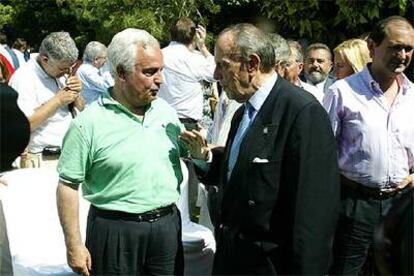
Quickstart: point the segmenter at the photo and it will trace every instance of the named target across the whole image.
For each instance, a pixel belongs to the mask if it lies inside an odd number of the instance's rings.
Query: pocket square
[[[257,157],[255,157],[252,162],[255,163],[269,163],[269,160],[268,159],[264,159]]]

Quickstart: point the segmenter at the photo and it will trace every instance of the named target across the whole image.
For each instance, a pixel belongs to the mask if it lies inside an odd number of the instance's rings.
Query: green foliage
[[[411,0],[337,0],[333,1],[315,0],[302,0],[298,1],[286,0],[263,0],[261,4],[261,11],[265,14],[267,18],[272,19],[276,26],[276,30],[288,37],[299,38],[307,38],[311,41],[324,41],[332,46],[344,39],[351,37],[357,37],[369,31],[374,23],[384,17],[395,14],[399,14],[408,18],[408,14],[412,14],[414,7],[414,2]]]
[[[381,18],[394,14],[413,17],[414,1],[410,0],[257,0],[2,0],[0,6],[0,27],[8,24],[12,25],[19,36],[23,36],[33,44],[39,44],[45,35],[53,31],[64,30],[69,31],[75,39],[81,50],[89,40],[99,40],[107,45],[115,33],[125,28],[132,27],[145,29],[163,42],[168,41],[170,28],[181,16],[187,16],[207,27],[209,43],[213,41],[215,35],[222,29],[230,24],[249,21],[256,23],[261,20],[265,20],[271,29],[286,37],[295,39],[306,38],[311,42],[316,41],[323,41],[333,46],[343,39],[358,36],[370,30],[373,24]]]
[[[6,5],[0,4],[0,27],[2,27],[6,24],[8,24],[12,23],[13,14],[14,10],[10,5]]]

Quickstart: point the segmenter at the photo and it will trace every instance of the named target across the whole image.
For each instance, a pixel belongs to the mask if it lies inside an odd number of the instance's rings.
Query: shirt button
[[[248,200],[248,205],[252,207],[256,205],[255,201],[251,200]]]

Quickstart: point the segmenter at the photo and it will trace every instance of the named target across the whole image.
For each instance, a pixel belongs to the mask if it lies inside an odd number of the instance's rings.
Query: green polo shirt
[[[179,158],[188,154],[185,147],[177,138],[183,129],[175,110],[163,100],[156,98],[147,110],[143,121],[106,93],[86,109],[76,118],[72,122],[64,138],[58,169],[59,176],[62,181],[82,185],[84,197],[95,206],[102,209],[123,211],[133,213],[141,213],[174,203],[179,198],[179,185],[182,180],[182,176]]]

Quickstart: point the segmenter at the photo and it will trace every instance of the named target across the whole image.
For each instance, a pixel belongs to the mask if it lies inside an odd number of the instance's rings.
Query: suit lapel
[[[277,133],[279,124],[279,120],[275,121],[274,119],[275,113],[280,113],[280,108],[278,110],[278,98],[281,93],[280,89],[282,80],[280,76],[279,76],[274,86],[256,116],[253,122],[247,131],[243,140],[241,143],[238,157],[232,174],[225,188],[226,189],[233,183],[237,182],[239,171],[244,171],[248,165],[252,162],[253,158],[262,152],[265,148],[273,145],[273,143],[269,143],[268,141],[270,137],[274,137]],[[225,159],[225,172],[227,172],[228,160],[231,146],[243,113],[244,108],[240,108],[234,117],[228,143],[227,142]],[[280,118],[280,114],[275,117]]]

